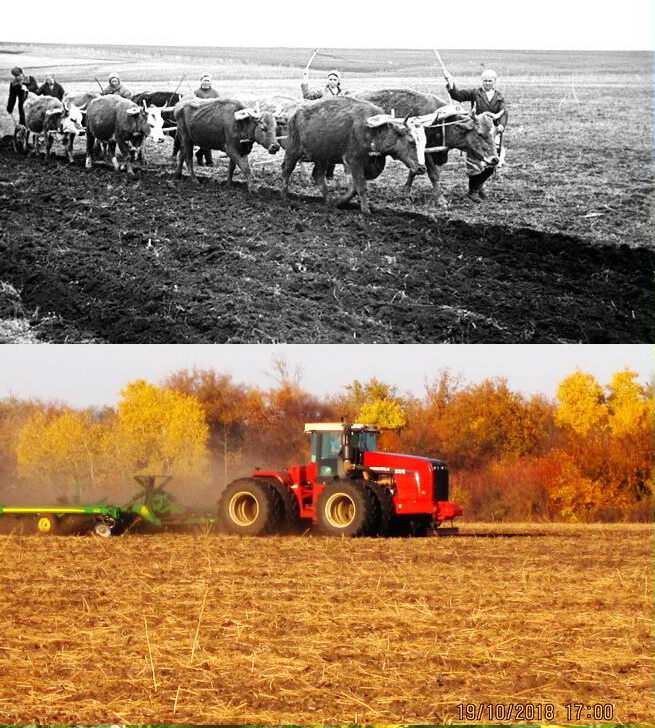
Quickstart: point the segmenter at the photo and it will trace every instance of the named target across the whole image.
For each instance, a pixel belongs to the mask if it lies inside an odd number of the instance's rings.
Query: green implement
[[[0,515],[12,516],[17,519],[33,516],[30,520],[36,532],[42,534],[54,534],[61,531],[76,532],[94,531],[100,536],[110,536],[122,519],[122,512],[119,507],[108,505],[55,505],[53,506],[0,506]]]

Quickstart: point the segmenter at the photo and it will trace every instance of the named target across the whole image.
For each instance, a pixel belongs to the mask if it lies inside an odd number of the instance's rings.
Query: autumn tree
[[[283,467],[294,462],[307,460],[309,455],[309,440],[304,433],[304,423],[329,420],[334,418],[334,411],[332,406],[304,389],[301,384],[302,372],[298,370],[291,371],[283,359],[273,360],[271,375],[275,382],[274,386],[263,392],[264,409],[262,422],[250,434],[248,446],[250,462],[262,466]]]
[[[125,482],[138,473],[163,474],[174,474],[177,480],[200,478],[204,475],[208,453],[207,449],[208,429],[201,404],[195,397],[139,380],[130,383],[122,390],[115,417],[108,430],[104,444],[106,455],[116,464],[119,477]]]
[[[465,386],[453,393],[447,404],[439,401],[433,403],[429,415],[434,454],[446,458],[455,467],[478,467],[497,459],[527,455],[538,450],[543,434],[544,423],[548,418],[548,408],[544,401],[527,399],[522,395],[510,390],[505,379],[500,378],[485,380],[477,384]]]
[[[641,387],[636,381],[637,373],[627,369],[614,374],[609,385],[604,387],[590,374],[578,371],[563,380],[557,391],[559,402],[556,417],[565,437],[562,456],[567,465],[562,477],[551,492],[562,504],[563,512],[571,518],[607,518],[630,513],[643,499],[653,499],[653,399],[652,388]]]
[[[11,396],[0,401],[0,492],[9,492],[18,488],[18,470],[16,450],[21,430],[26,423],[36,412],[41,411],[50,415],[61,411],[62,407],[54,404],[48,404],[33,400],[23,400]]]
[[[599,431],[606,426],[608,413],[603,389],[594,376],[579,370],[564,379],[557,388],[557,397],[559,404],[556,413],[556,421],[558,425],[569,428],[577,435],[584,437]]]
[[[174,373],[165,380],[164,386],[174,391],[194,397],[202,406],[209,429],[209,449],[220,465],[224,478],[228,477],[229,470],[238,463],[243,454],[243,448],[250,430],[262,424],[264,420],[264,398],[259,389],[235,383],[230,374],[221,374],[213,370],[182,370]]]
[[[16,449],[16,454],[19,474],[34,488],[48,487],[53,495],[79,497],[86,491],[96,491],[98,486],[97,470],[99,465],[102,436],[102,425],[98,423],[91,410],[79,411],[68,409],[53,415],[40,408],[29,419],[21,429]]]

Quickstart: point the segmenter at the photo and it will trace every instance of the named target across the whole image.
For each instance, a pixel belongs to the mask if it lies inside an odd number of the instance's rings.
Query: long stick
[[[96,76],[94,79],[102,92],[103,88],[101,84],[97,78]]]
[[[310,66],[318,52],[318,48],[317,48],[313,50],[312,54],[307,63],[304,70],[306,74],[309,70]]]
[[[171,99],[178,91],[185,77],[184,73],[181,77],[175,90],[169,97],[165,105],[167,108]]]
[[[443,74],[447,81],[446,87],[450,98],[449,82],[450,76],[447,70],[439,52],[437,49],[432,49],[442,69]]]
[[[444,74],[445,75],[449,75],[444,63],[438,50],[437,49],[433,49],[433,51],[441,67]]]

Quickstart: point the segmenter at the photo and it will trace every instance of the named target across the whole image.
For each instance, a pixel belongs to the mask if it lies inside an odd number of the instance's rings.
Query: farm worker
[[[102,95],[107,95],[116,94],[131,100],[132,94],[125,86],[123,86],[117,73],[111,73],[108,78],[108,85],[102,89]]]
[[[195,96],[202,99],[207,99],[218,98],[219,94],[212,86],[212,78],[209,73],[205,73],[200,78],[200,87],[193,92]],[[203,159],[206,166],[213,166],[213,162],[211,149],[201,148],[196,151],[196,159],[199,166],[203,166]]]
[[[301,88],[304,99],[311,100],[334,96],[339,96],[343,94],[341,87],[341,74],[337,69],[329,71],[327,77],[326,86],[322,89],[309,89],[309,73],[307,69],[303,73],[303,80],[301,84]]]
[[[443,76],[446,80],[448,93],[453,100],[462,102],[469,101],[474,112],[478,114],[486,113],[492,117],[497,132],[496,141],[499,153],[501,152],[502,136],[508,120],[508,116],[504,97],[496,88],[497,80],[497,73],[490,69],[485,69],[481,75],[481,86],[473,89],[458,89],[455,84],[451,75],[446,72]],[[487,197],[483,189],[484,182],[494,173],[494,168],[488,168],[467,157],[467,172],[469,176],[469,190],[468,197],[476,203]]]
[[[29,92],[37,93],[38,88],[36,80],[33,76],[24,74],[22,68],[18,67],[14,67],[11,71],[12,78],[9,87],[9,94],[7,106],[7,113],[12,114],[15,104],[18,102],[19,122],[22,126],[26,126],[23,104]]]
[[[46,75],[45,81],[39,88],[37,92],[38,95],[51,96],[56,98],[62,100],[65,92],[63,87],[55,80],[54,75],[50,73]]]

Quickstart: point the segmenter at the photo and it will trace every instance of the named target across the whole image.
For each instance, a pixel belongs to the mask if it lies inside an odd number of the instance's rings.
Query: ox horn
[[[394,118],[386,114],[377,114],[366,119],[367,126],[374,128],[390,122]]]
[[[247,108],[245,109],[241,109],[234,112],[234,118],[238,121],[243,120],[249,117],[250,114],[248,109]]]

